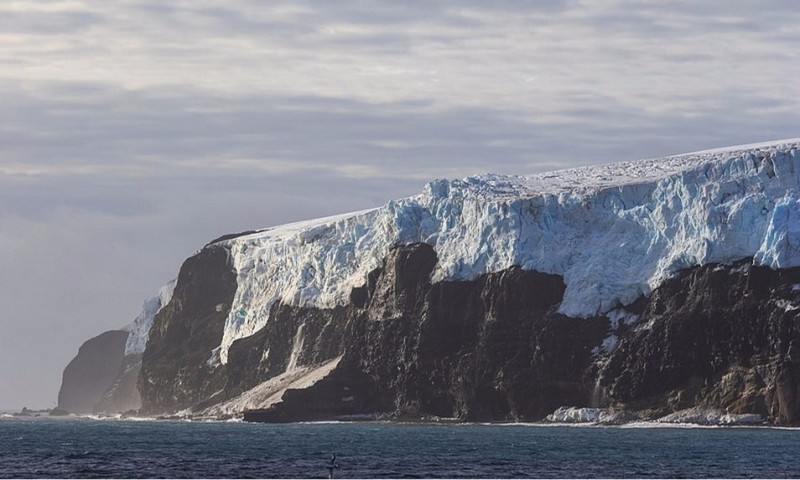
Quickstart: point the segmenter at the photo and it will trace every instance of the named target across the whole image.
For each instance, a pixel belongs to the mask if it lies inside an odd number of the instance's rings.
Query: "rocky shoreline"
[[[647,413],[602,408],[580,407],[561,407],[540,421],[524,422],[506,422],[502,421],[482,422],[469,422],[454,418],[445,418],[432,416],[412,417],[399,417],[389,414],[364,414],[345,416],[338,416],[327,420],[292,422],[285,423],[375,423],[457,425],[482,424],[532,426],[556,426],[560,425],[596,427],[640,427],[644,428],[697,426],[706,427],[761,427],[765,428],[786,427],[772,424],[758,414],[731,414],[714,407],[694,407],[669,414],[662,417],[649,418]],[[51,417],[100,420],[226,422],[247,422],[248,412],[232,415],[214,416],[196,415],[191,413],[153,416],[140,416],[134,411],[116,415],[98,414],[53,413],[49,410],[32,413],[20,412],[3,414],[3,418],[38,418]],[[254,423],[266,423],[260,421]]]

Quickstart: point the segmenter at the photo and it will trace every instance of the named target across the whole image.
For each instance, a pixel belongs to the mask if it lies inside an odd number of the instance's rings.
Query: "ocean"
[[[336,453],[335,478],[601,478],[706,477],[744,478],[800,477],[800,429],[718,427],[714,428],[662,427],[651,425],[612,427],[529,425],[358,423],[252,424],[237,422],[144,421],[77,418],[1,418],[0,423],[0,478],[27,478],[327,478],[330,455]]]

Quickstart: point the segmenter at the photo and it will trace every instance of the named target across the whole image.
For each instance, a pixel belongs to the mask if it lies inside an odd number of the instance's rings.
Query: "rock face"
[[[355,289],[349,307],[329,309],[298,308],[275,304],[271,323],[258,333],[233,343],[228,364],[211,370],[205,362],[200,368],[216,381],[214,388],[182,388],[183,400],[165,405],[163,388],[149,398],[149,388],[141,387],[145,411],[174,411],[205,405],[216,387],[226,386],[213,400],[221,402],[299,364],[313,365],[343,354],[343,360],[330,376],[304,392],[290,391],[285,401],[262,417],[284,421],[386,411],[398,416],[434,415],[475,420],[539,419],[564,402],[584,402],[594,384],[585,378],[593,347],[601,342],[609,327],[606,318],[570,319],[556,312],[564,291],[563,281],[557,276],[513,269],[467,282],[430,283],[430,273],[437,260],[432,248],[425,243],[393,248],[381,268],[371,273],[366,286]],[[172,316],[181,317],[181,312],[170,305],[156,319],[156,327],[165,331],[150,338],[169,338],[178,343],[164,344],[163,351],[196,353],[186,347],[192,337],[171,334]],[[155,371],[148,363],[152,346],[148,345],[143,370]],[[172,358],[170,365],[188,365],[189,358]],[[180,299],[184,276],[180,276],[175,296]],[[211,348],[206,348],[204,360],[211,355]],[[186,390],[196,393],[191,398],[185,395]]]
[[[58,408],[74,413],[92,413],[107,391],[111,387],[118,375],[125,355],[125,345],[128,335],[128,331],[112,330],[86,341],[80,348],[78,354],[67,366],[64,371],[62,382],[58,397]]]
[[[563,296],[564,284],[558,276],[514,269],[482,276],[474,281],[429,283],[430,274],[436,262],[436,255],[428,244],[417,244],[391,250],[362,316],[354,327],[352,349],[345,356],[376,382],[381,396],[380,404],[399,415],[432,415],[473,420],[512,420],[543,416],[562,403],[583,401],[585,390],[583,372],[590,364],[592,347],[601,341],[607,329],[606,319],[569,319],[556,312]]]
[[[734,414],[756,413],[778,424],[800,424],[800,303],[800,268],[777,270],[751,265],[752,261],[745,260],[728,266],[710,265],[689,269],[664,283],[649,299],[637,324],[622,335],[619,346],[610,356],[600,373],[600,384],[607,389],[610,400],[627,404],[649,406],[672,411],[697,405],[713,405]]]
[[[381,268],[370,275],[371,282],[353,292],[353,307],[339,310],[337,322],[345,324],[343,360],[330,377],[304,392],[296,392],[268,412],[250,412],[246,418],[254,420],[297,420],[307,418],[309,409],[319,410],[319,404],[327,405],[327,416],[386,411],[396,417],[441,416],[472,420],[516,420],[542,417],[564,402],[583,402],[591,389],[583,375],[591,362],[591,348],[602,340],[608,328],[606,318],[571,320],[555,312],[565,291],[563,283],[557,276],[513,269],[466,282],[430,283],[430,274],[437,260],[431,245],[415,244],[392,249]],[[293,318],[307,318],[319,309],[294,309]],[[353,405],[360,405],[360,411],[353,411]]]
[[[144,352],[138,382],[143,404],[143,413],[157,413],[176,410],[194,405],[203,399],[208,399],[224,387],[224,370],[213,370],[209,362],[213,349],[218,346],[221,340],[223,326],[236,286],[235,275],[231,270],[227,250],[217,247],[207,247],[186,261],[182,267],[171,300],[155,317],[146,348]]]
[[[141,355],[126,355],[123,359],[119,370],[117,376],[98,402],[93,406],[94,413],[103,413],[110,414],[123,413],[140,409],[142,404],[137,385],[139,373],[141,365]]]
[[[91,407],[87,403],[74,413],[116,414],[141,409],[141,397],[137,387],[142,357],[149,335],[153,318],[170,300],[174,284],[174,280],[161,288],[158,295],[145,301],[141,312],[133,322],[113,335],[116,342],[120,336],[125,335],[126,339],[123,346],[121,361],[117,357],[119,353],[114,345],[112,355],[101,365],[93,365],[93,360],[84,360],[85,368],[102,371],[102,380],[95,374],[85,374],[87,378],[96,375],[99,385],[106,384],[105,390]],[[65,375],[62,390],[68,391],[75,390],[78,395],[83,395],[81,387],[76,387],[72,378]],[[117,372],[112,380],[106,380],[107,373],[105,369],[111,369],[117,365]]]
[[[474,421],[541,420],[562,405],[609,407],[639,412],[639,418],[654,418],[694,406],[716,407],[733,415],[756,414],[782,425],[799,423],[800,268],[777,270],[753,266],[751,258],[729,265],[714,264],[688,269],[659,287],[650,295],[608,316],[578,319],[557,313],[565,289],[561,277],[514,268],[468,281],[430,283],[430,273],[438,260],[431,246],[422,243],[392,248],[380,268],[370,273],[364,286],[353,289],[349,306],[325,309],[273,305],[272,322],[252,336],[233,342],[228,365],[210,364],[215,343],[210,338],[202,352],[192,348],[203,330],[179,322],[191,320],[176,302],[155,318],[160,350],[148,348],[144,364],[150,378],[161,378],[168,386],[143,390],[144,411],[163,414],[190,408],[198,412],[301,365],[317,365],[341,355],[343,359],[328,376],[305,389],[288,389],[281,402],[267,409],[247,412],[244,418],[255,421],[290,421],[324,419],[366,414],[385,414],[394,418],[451,417]],[[199,294],[205,301],[200,317],[216,319],[217,339],[226,313],[215,308],[230,294],[230,272],[222,252],[206,252],[183,267],[175,296],[191,306]],[[170,352],[169,371],[164,373],[151,366],[147,354]]]

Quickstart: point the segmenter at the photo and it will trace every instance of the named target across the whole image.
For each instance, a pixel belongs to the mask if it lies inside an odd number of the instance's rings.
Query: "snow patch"
[[[206,362],[207,366],[212,369],[217,368],[220,364],[220,355],[221,347],[219,346],[211,350],[211,354],[209,358]]]
[[[730,414],[726,413],[720,417],[719,425],[762,425],[766,423],[765,419],[760,414]]]
[[[579,424],[624,424],[630,426],[689,425],[716,426],[733,426],[762,425],[766,423],[764,418],[757,414],[733,414],[727,413],[720,409],[712,407],[698,406],[672,413],[651,422],[642,422],[629,412],[602,408],[572,407],[562,406],[546,417],[546,421],[556,423]]]
[[[616,330],[622,325],[629,326],[633,325],[639,320],[639,315],[629,312],[624,309],[615,309],[605,314],[609,320],[611,329]]]
[[[800,156],[798,139],[647,160],[581,168],[528,176],[483,175],[453,181],[439,180],[428,183],[420,195],[394,201],[380,208],[282,226],[219,242],[229,249],[239,284],[225,326],[219,357],[226,364],[228,347],[237,339],[251,335],[267,324],[271,305],[277,301],[296,306],[328,308],[348,303],[351,288],[363,285],[369,272],[378,267],[392,245],[424,242],[433,246],[439,259],[431,281],[467,280],[514,266],[563,276],[567,288],[558,312],[573,317],[586,317],[605,313],[645,295],[683,268],[717,262],[731,262],[755,255],[756,263],[778,268],[800,265],[800,206],[794,195],[799,189]]]
[[[789,312],[797,310],[800,310],[800,306],[796,305],[789,301],[783,299],[779,299],[775,301],[776,306],[783,309],[784,311]]]
[[[289,372],[294,371],[298,369],[298,364],[299,358],[303,348],[304,340],[303,331],[306,323],[302,323],[298,328],[294,338],[292,350],[290,354],[290,359],[286,371]]]
[[[591,408],[567,407],[559,407],[556,411],[546,417],[547,421],[561,423],[592,423],[600,421],[607,413],[607,409]]]
[[[546,417],[546,422],[574,424],[618,424],[627,423],[630,419],[630,415],[624,411],[613,410],[605,408],[571,407],[562,406]]]
[[[618,342],[618,337],[612,334],[606,337],[601,344],[601,348],[604,352],[609,353],[613,351],[616,347]]]
[[[749,272],[751,266],[749,263],[745,263],[735,268],[727,270],[730,275],[736,274],[745,274]]]
[[[698,406],[687,409],[678,411],[660,418],[655,421],[658,423],[667,423],[709,425],[758,425],[766,423],[764,418],[757,414],[733,414],[727,413],[717,408],[711,407]]]
[[[143,307],[142,311],[132,324],[126,327],[126,330],[130,332],[126,341],[125,355],[138,354],[142,354],[145,349],[154,317],[162,308],[168,304],[172,297],[175,286],[177,280],[175,279],[161,287],[157,296],[151,298],[145,301]]]

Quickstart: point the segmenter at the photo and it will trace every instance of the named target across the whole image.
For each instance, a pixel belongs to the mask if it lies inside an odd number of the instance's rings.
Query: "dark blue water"
[[[753,428],[643,428],[530,426],[520,425],[436,425],[365,423],[275,425],[235,423],[102,421],[85,419],[0,419],[0,477],[102,477],[127,478],[160,477],[182,478],[327,477],[325,465],[332,451],[338,456],[337,478],[412,477],[622,477],[800,477],[800,430]]]

